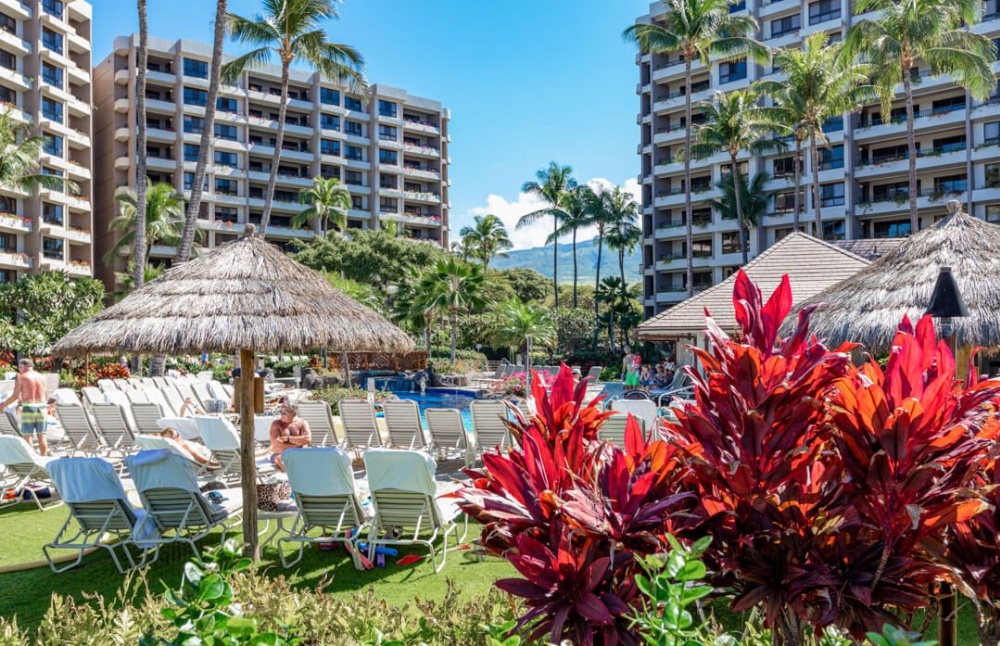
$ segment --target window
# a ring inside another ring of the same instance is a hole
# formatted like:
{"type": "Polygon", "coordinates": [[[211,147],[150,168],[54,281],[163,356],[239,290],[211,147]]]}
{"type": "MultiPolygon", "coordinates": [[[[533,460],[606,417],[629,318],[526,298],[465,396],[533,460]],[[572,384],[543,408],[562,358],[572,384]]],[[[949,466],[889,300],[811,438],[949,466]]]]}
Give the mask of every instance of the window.
{"type": "Polygon", "coordinates": [[[345,174],[345,184],[355,186],[363,186],[363,177],[362,173],[358,171],[348,170],[345,174]]]}
{"type": "Polygon", "coordinates": [[[820,189],[821,207],[841,206],[845,204],[845,189],[843,183],[821,185],[820,189]]]}
{"type": "Polygon", "coordinates": [[[966,139],[964,134],[933,140],[932,145],[933,145],[932,152],[935,154],[940,154],[957,151],[965,150],[966,146],[966,139]]]}
{"type": "MultiPolygon", "coordinates": [[[[191,190],[194,184],[194,173],[189,173],[185,172],[183,178],[183,186],[184,190],[191,190]]],[[[203,182],[203,190],[207,190],[207,178],[205,178],[203,182]]]]}
{"type": "Polygon", "coordinates": [[[382,100],[378,100],[379,115],[394,118],[398,117],[398,111],[397,104],[393,102],[382,100]]]}
{"type": "Polygon", "coordinates": [[[63,139],[61,136],[53,135],[46,135],[44,147],[44,152],[57,157],[63,157],[63,139]]]}
{"type": "MultiPolygon", "coordinates": [[[[0,251],[12,253],[16,252],[17,248],[17,240],[15,236],[7,234],[0,236],[0,251]]],[[[0,282],[9,282],[6,271],[0,277],[0,282]]]]}
{"type": "Polygon", "coordinates": [[[320,127],[327,130],[336,131],[340,131],[340,117],[335,115],[321,114],[320,117],[320,127]]]}
{"type": "Polygon", "coordinates": [[[327,105],[340,105],[340,94],[339,90],[328,88],[320,88],[320,103],[327,105]]]}
{"type": "Polygon", "coordinates": [[[722,254],[741,253],[741,247],[739,237],[740,237],[738,232],[728,232],[722,234],[722,248],[721,250],[722,254]]]}
{"type": "Polygon", "coordinates": [[[398,132],[396,127],[385,125],[379,125],[379,139],[389,141],[398,141],[398,132]]]}
{"type": "Polygon", "coordinates": [[[903,144],[902,145],[892,146],[876,149],[872,151],[872,164],[879,164],[907,159],[908,155],[907,145],[903,144]]]}
{"type": "Polygon", "coordinates": [[[237,129],[235,125],[216,123],[214,125],[215,137],[226,140],[233,141],[237,141],[237,129]]]}
{"type": "Polygon", "coordinates": [[[823,223],[823,239],[828,241],[843,240],[845,239],[845,224],[843,220],[839,220],[832,222],[827,222],[823,223]]]}
{"type": "Polygon", "coordinates": [[[43,221],[46,223],[62,226],[64,222],[64,211],[62,205],[43,203],[43,221]]]}
{"type": "Polygon", "coordinates": [[[4,50],[0,50],[0,66],[9,70],[17,71],[17,61],[14,55],[4,50]]]}
{"type": "Polygon", "coordinates": [[[932,114],[939,114],[946,113],[958,110],[963,110],[965,107],[965,96],[958,96],[950,98],[934,101],[932,105],[932,114]]]}
{"type": "Polygon", "coordinates": [[[1000,163],[997,163],[989,163],[984,166],[985,183],[985,187],[990,188],[996,188],[1000,187],[1000,163]]]}
{"type": "Polygon", "coordinates": [[[63,71],[62,69],[43,62],[42,67],[42,72],[43,80],[48,84],[54,87],[61,89],[63,88],[63,71]]]}
{"type": "Polygon", "coordinates": [[[339,141],[324,139],[322,139],[320,143],[320,150],[321,154],[325,155],[340,156],[341,150],[341,145],[339,141]]]}
{"type": "Polygon", "coordinates": [[[842,116],[828,118],[822,125],[822,132],[827,133],[842,131],[844,126],[844,121],[842,116]]]}
{"type": "Polygon", "coordinates": [[[721,63],[719,67],[720,81],[723,84],[740,80],[746,79],[747,75],[747,70],[746,59],[741,60],[721,63]]]}
{"type": "Polygon", "coordinates": [[[398,189],[398,176],[390,174],[380,174],[379,180],[379,184],[380,188],[389,189],[398,189]]]}
{"type": "Polygon", "coordinates": [[[1000,142],[1000,121],[995,121],[993,122],[988,122],[984,124],[984,144],[995,144],[1000,142]]]}
{"type": "Polygon", "coordinates": [[[208,79],[208,62],[187,58],[183,58],[183,71],[184,75],[202,79],[208,79]]]}
{"type": "Polygon", "coordinates": [[[235,180],[218,178],[215,181],[215,192],[219,194],[228,195],[237,195],[237,184],[235,180]]]}
{"type": "Polygon", "coordinates": [[[64,260],[64,240],[58,239],[43,237],[42,243],[43,241],[42,249],[44,258],[59,260],[64,260]]]}
{"type": "Polygon", "coordinates": [[[963,192],[967,190],[967,179],[965,175],[953,175],[934,179],[934,193],[939,195],[944,194],[951,194],[963,192]]]}
{"type": "Polygon", "coordinates": [[[206,91],[195,88],[184,87],[183,92],[183,100],[185,105],[206,106],[207,104],[207,93],[206,91]]]}
{"type": "Polygon", "coordinates": [[[197,162],[199,154],[200,149],[199,145],[195,144],[184,144],[184,162],[197,162]]]}
{"type": "Polygon", "coordinates": [[[782,178],[794,176],[795,170],[795,156],[790,156],[788,157],[776,158],[773,162],[773,178],[782,178]]]}
{"type": "Polygon", "coordinates": [[[204,118],[187,115],[184,115],[183,130],[186,133],[201,134],[204,128],[204,118]]]}
{"type": "Polygon", "coordinates": [[[335,178],[339,179],[341,175],[339,166],[321,165],[321,176],[325,179],[335,178]]]}
{"type": "MultiPolygon", "coordinates": [[[[795,196],[794,190],[774,194],[774,212],[775,214],[792,212],[794,210],[795,196]]],[[[800,212],[803,207],[803,203],[800,199],[800,212]]]]}
{"type": "Polygon", "coordinates": [[[844,167],[844,149],[843,145],[837,145],[830,148],[825,148],[820,150],[820,156],[819,165],[821,170],[840,169],[844,167]]]}
{"type": "Polygon", "coordinates": [[[233,152],[220,151],[216,150],[214,154],[214,161],[215,165],[236,168],[238,167],[238,158],[237,154],[233,152]]]}
{"type": "Polygon", "coordinates": [[[363,196],[352,196],[352,209],[357,210],[365,210],[364,201],[363,196]]]}
{"type": "MultiPolygon", "coordinates": [[[[730,163],[725,163],[720,170],[722,179],[728,179],[732,173],[732,168],[730,163]]],[[[739,173],[744,179],[748,177],[748,164],[745,160],[744,162],[738,162],[739,173]]]]}
{"type": "MultiPolygon", "coordinates": [[[[215,219],[226,222],[235,223],[238,218],[238,214],[236,208],[226,207],[220,207],[216,206],[215,211],[215,219]]],[[[218,185],[217,183],[217,192],[219,192],[218,185]]]]}
{"type": "Polygon", "coordinates": [[[345,131],[347,135],[357,136],[360,137],[364,136],[361,123],[357,122],[347,121],[345,127],[345,131]]]}
{"type": "Polygon", "coordinates": [[[344,105],[346,109],[356,111],[362,111],[362,103],[360,99],[356,97],[346,96],[344,105]]]}
{"type": "Polygon", "coordinates": [[[42,97],[42,113],[44,117],[58,123],[63,123],[63,104],[51,99],[42,97]]]}
{"type": "Polygon", "coordinates": [[[985,214],[985,218],[987,222],[1000,223],[1000,204],[990,204],[986,205],[985,214]]]}
{"type": "Polygon", "coordinates": [[[48,14],[59,18],[63,18],[63,2],[60,0],[43,0],[42,5],[43,11],[48,14]]]}
{"type": "Polygon", "coordinates": [[[395,198],[380,197],[379,203],[380,211],[386,212],[387,211],[394,212],[398,212],[398,200],[395,198]]]}
{"type": "Polygon", "coordinates": [[[909,193],[908,182],[903,181],[884,185],[874,186],[872,190],[872,202],[898,201],[901,202],[908,199],[909,193]]]}
{"type": "MultiPolygon", "coordinates": [[[[238,106],[235,98],[227,97],[217,97],[217,110],[221,112],[230,113],[238,113],[238,106]]],[[[206,97],[206,103],[207,101],[207,95],[206,97]]]]}
{"type": "Polygon", "coordinates": [[[839,0],[820,0],[809,5],[809,24],[813,25],[831,20],[841,18],[841,8],[839,0]]]}
{"type": "Polygon", "coordinates": [[[44,46],[48,49],[58,54],[63,54],[63,36],[43,26],[42,35],[42,41],[44,46]]]}
{"type": "Polygon", "coordinates": [[[347,145],[345,151],[345,156],[348,160],[357,161],[363,161],[363,156],[362,149],[359,147],[347,145]]]}
{"type": "Polygon", "coordinates": [[[381,164],[392,165],[398,165],[398,152],[384,149],[379,149],[379,161],[381,164]]]}
{"type": "Polygon", "coordinates": [[[0,12],[0,29],[8,33],[17,36],[17,24],[15,19],[8,15],[0,12]]]}
{"type": "Polygon", "coordinates": [[[875,222],[873,228],[873,238],[895,238],[908,236],[911,232],[910,225],[910,220],[906,220],[875,222]]]}
{"type": "Polygon", "coordinates": [[[793,15],[771,21],[771,38],[777,38],[801,28],[801,18],[800,14],[793,15]]]}
{"type": "Polygon", "coordinates": [[[0,102],[4,103],[15,104],[16,102],[16,93],[9,88],[0,85],[0,102]]]}

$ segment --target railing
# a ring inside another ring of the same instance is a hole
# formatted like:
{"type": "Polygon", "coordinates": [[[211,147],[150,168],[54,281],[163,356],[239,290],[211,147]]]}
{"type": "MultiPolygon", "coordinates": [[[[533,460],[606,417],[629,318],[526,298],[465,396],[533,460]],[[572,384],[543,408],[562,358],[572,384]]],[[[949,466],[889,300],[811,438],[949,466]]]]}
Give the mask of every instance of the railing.
{"type": "Polygon", "coordinates": [[[660,70],[678,66],[684,64],[685,60],[682,58],[676,60],[664,62],[659,64],[654,67],[654,70],[660,70]]]}
{"type": "MultiPolygon", "coordinates": [[[[914,119],[932,116],[939,116],[953,112],[965,110],[967,106],[963,104],[914,112],[914,119]]],[[[883,125],[893,125],[906,122],[906,114],[899,115],[890,117],[887,122],[881,115],[879,119],[873,119],[870,120],[863,118],[859,128],[868,128],[883,125]]]]}

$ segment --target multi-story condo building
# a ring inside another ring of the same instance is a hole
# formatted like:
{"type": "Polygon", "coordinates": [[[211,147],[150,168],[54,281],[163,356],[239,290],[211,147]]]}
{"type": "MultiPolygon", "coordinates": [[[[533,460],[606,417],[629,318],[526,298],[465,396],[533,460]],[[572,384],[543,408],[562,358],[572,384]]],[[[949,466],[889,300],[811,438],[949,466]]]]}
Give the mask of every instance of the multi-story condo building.
{"type": "MultiPolygon", "coordinates": [[[[782,80],[782,70],[741,61],[696,63],[690,89],[685,87],[684,66],[679,54],[638,55],[640,111],[636,122],[640,125],[641,189],[645,315],[650,317],[687,297],[683,158],[685,94],[695,102],[710,99],[713,92],[742,89],[758,79],[782,80]]],[[[820,150],[818,177],[811,177],[808,150],[804,155],[800,228],[810,232],[814,217],[812,185],[819,181],[823,236],[827,240],[879,239],[909,235],[907,166],[904,106],[900,99],[886,116],[876,104],[828,121],[824,129],[830,144],[820,150]]],[[[921,63],[915,101],[920,227],[926,227],[945,215],[945,203],[951,199],[962,200],[971,214],[1000,224],[1000,97],[978,102],[945,77],[933,77],[921,63]]],[[[722,195],[716,184],[730,172],[727,154],[692,162],[694,287],[698,291],[717,283],[735,271],[742,259],[735,219],[725,220],[707,202],[722,195]]],[[[854,21],[874,16],[853,16],[851,0],[743,0],[730,11],[752,15],[760,23],[758,38],[771,48],[800,46],[805,36],[820,31],[829,33],[833,42],[840,40],[854,21]]],[[[751,258],[792,231],[794,195],[794,143],[786,151],[765,156],[743,154],[743,172],[769,174],[767,190],[775,193],[761,224],[750,235],[751,258]]],[[[984,19],[970,28],[1000,42],[1000,10],[997,0],[987,0],[984,19]]],[[[666,13],[665,2],[656,2],[638,22],[647,23],[666,13]]],[[[701,118],[696,107],[691,121],[696,125],[701,118]]]]}
{"type": "MultiPolygon", "coordinates": [[[[293,68],[281,156],[271,218],[266,233],[275,244],[313,237],[319,223],[296,230],[290,220],[305,207],[299,203],[300,190],[310,187],[314,177],[338,177],[352,192],[353,207],[348,214],[350,228],[376,228],[391,220],[409,237],[448,245],[448,129],[450,112],[437,101],[414,96],[400,89],[372,84],[366,96],[356,95],[310,71],[293,68]]],[[[269,67],[244,73],[235,86],[221,86],[199,223],[203,245],[211,247],[236,238],[248,223],[260,224],[269,174],[274,162],[280,100],[280,67],[269,67]]],[[[211,53],[210,45],[183,40],[172,42],[150,37],[146,96],[147,148],[144,152],[151,182],[168,182],[189,197],[203,128],[211,53]]],[[[137,35],[116,38],[113,52],[95,68],[96,212],[97,251],[103,255],[116,241],[107,226],[116,211],[114,195],[122,187],[135,187],[137,109],[135,103],[137,35]]],[[[168,263],[176,249],[155,245],[150,257],[168,263]]],[[[114,269],[123,270],[126,252],[116,265],[105,268],[103,279],[112,285],[114,269]]]]}
{"type": "Polygon", "coordinates": [[[32,124],[34,133],[45,138],[44,150],[40,157],[40,172],[63,177],[78,185],[79,191],[47,190],[24,192],[0,189],[0,281],[13,281],[20,275],[61,269],[73,276],[91,276],[93,259],[92,233],[91,72],[91,5],[82,0],[0,0],[0,104],[0,110],[12,110],[12,117],[32,124]]]}

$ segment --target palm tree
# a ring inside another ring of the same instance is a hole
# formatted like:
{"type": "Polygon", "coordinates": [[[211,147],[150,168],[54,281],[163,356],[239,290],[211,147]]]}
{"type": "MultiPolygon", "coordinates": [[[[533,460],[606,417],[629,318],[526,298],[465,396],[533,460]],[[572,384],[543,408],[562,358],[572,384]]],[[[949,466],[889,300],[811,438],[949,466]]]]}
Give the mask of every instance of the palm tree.
{"type": "Polygon", "coordinates": [[[77,193],[79,189],[77,184],[60,176],[36,173],[40,166],[39,157],[45,144],[44,137],[33,134],[34,130],[30,124],[18,118],[13,107],[7,106],[0,114],[0,189],[13,192],[31,192],[39,188],[77,193]]]}
{"type": "Polygon", "coordinates": [[[587,210],[588,214],[587,226],[593,226],[597,229],[596,237],[598,244],[595,285],[595,300],[594,305],[595,327],[593,342],[593,351],[597,351],[599,321],[600,317],[599,310],[600,299],[596,298],[596,294],[600,289],[601,282],[602,252],[606,236],[622,222],[634,222],[638,216],[637,204],[632,194],[625,191],[618,185],[609,190],[605,189],[591,195],[591,202],[587,210]]]}
{"type": "Polygon", "coordinates": [[[529,361],[532,346],[551,348],[557,344],[557,327],[556,322],[550,311],[540,305],[522,302],[516,299],[501,304],[496,311],[496,320],[491,335],[493,339],[492,343],[498,346],[508,346],[516,353],[524,349],[529,361]]]}
{"type": "Polygon", "coordinates": [[[897,83],[902,82],[905,105],[909,175],[908,190],[911,232],[916,233],[919,226],[917,206],[916,148],[914,130],[913,91],[913,70],[920,60],[929,64],[931,75],[949,75],[976,99],[986,99],[997,86],[991,64],[996,60],[997,48],[988,37],[966,30],[964,26],[979,21],[983,3],[979,0],[908,0],[902,3],[891,0],[857,0],[854,11],[859,15],[871,11],[881,12],[878,20],[863,19],[852,26],[845,39],[844,54],[850,58],[860,55],[866,57],[873,66],[875,92],[881,101],[883,121],[888,122],[897,83]]]}
{"type": "MultiPolygon", "coordinates": [[[[148,262],[149,251],[153,245],[160,243],[171,245],[179,244],[184,222],[184,198],[171,184],[165,183],[151,184],[147,194],[147,216],[145,220],[145,228],[142,232],[143,247],[140,254],[136,254],[136,258],[144,258],[148,262]]],[[[140,237],[137,233],[140,221],[138,211],[138,199],[136,191],[128,188],[122,188],[115,198],[119,205],[119,214],[109,222],[109,230],[123,234],[105,255],[105,263],[112,264],[120,250],[134,246],[140,237]]],[[[142,282],[137,283],[134,278],[132,284],[141,286],[142,282]]],[[[145,278],[145,265],[142,269],[145,278]]]]}
{"type": "Polygon", "coordinates": [[[485,277],[481,266],[464,263],[453,257],[437,261],[434,266],[421,275],[416,292],[416,307],[423,312],[437,311],[448,315],[451,327],[451,361],[455,362],[457,341],[458,315],[464,311],[479,311],[487,304],[482,295],[485,277]]]}
{"type": "Polygon", "coordinates": [[[496,215],[487,214],[483,216],[475,216],[473,226],[463,227],[460,231],[463,253],[477,258],[482,262],[484,273],[488,270],[488,264],[493,257],[507,257],[506,251],[510,250],[513,246],[504,224],[496,215]]]}
{"type": "MultiPolygon", "coordinates": [[[[715,184],[723,193],[721,199],[710,200],[711,207],[721,214],[722,219],[733,219],[741,223],[748,230],[759,226],[767,212],[768,203],[773,195],[763,188],[771,178],[767,173],[757,173],[751,179],[744,175],[739,176],[740,192],[739,197],[736,196],[734,179],[732,175],[715,184]]],[[[744,253],[744,265],[747,257],[744,253]]]]}
{"type": "Polygon", "coordinates": [[[627,41],[636,43],[642,53],[664,54],[679,52],[685,64],[685,105],[684,174],[687,263],[686,272],[689,297],[693,295],[693,222],[691,192],[691,142],[692,108],[690,88],[692,84],[692,64],[699,59],[706,68],[713,57],[731,60],[745,56],[761,62],[769,59],[769,49],[754,39],[758,24],[752,17],[730,15],[730,0],[667,0],[668,11],[659,22],[634,25],[625,30],[624,36],[627,41]]]}
{"type": "MultiPolygon", "coordinates": [[[[610,249],[615,249],[618,253],[618,261],[622,293],[624,299],[627,288],[625,276],[625,256],[637,246],[641,239],[641,231],[635,223],[635,218],[626,216],[610,228],[607,235],[607,243],[610,249]]],[[[628,305],[630,312],[633,307],[629,299],[628,305]]]]}
{"type": "Polygon", "coordinates": [[[589,225],[589,210],[593,204],[594,191],[588,186],[582,184],[567,192],[563,197],[561,225],[554,233],[547,238],[546,243],[556,245],[559,237],[569,234],[572,238],[573,278],[573,309],[578,307],[578,269],[577,246],[577,234],[579,230],[589,225]]]}
{"type": "Polygon", "coordinates": [[[565,219],[566,215],[563,208],[566,194],[577,186],[571,175],[573,171],[570,166],[561,166],[552,160],[547,168],[536,172],[536,181],[526,182],[522,187],[522,192],[536,196],[548,203],[547,207],[522,216],[515,227],[520,229],[531,225],[543,217],[548,216],[552,217],[554,235],[556,239],[553,244],[553,283],[555,298],[555,306],[558,310],[558,231],[561,221],[565,219]]]}
{"type": "Polygon", "coordinates": [[[227,12],[227,0],[217,0],[214,27],[213,50],[209,74],[209,85],[202,132],[200,136],[199,149],[183,232],[177,256],[177,262],[185,262],[191,257],[200,210],[205,176],[210,152],[214,138],[214,127],[222,64],[227,12]]]}
{"type": "MultiPolygon", "coordinates": [[[[130,260],[127,265],[127,270],[124,272],[116,272],[115,275],[118,283],[121,287],[121,290],[113,293],[116,298],[121,298],[125,296],[134,289],[135,285],[134,278],[135,271],[134,260],[130,260]]],[[[143,273],[143,279],[144,283],[148,283],[162,275],[165,270],[163,266],[152,266],[148,264],[143,273]]]]}
{"type": "Polygon", "coordinates": [[[450,247],[450,251],[453,256],[460,258],[465,262],[468,262],[469,256],[469,248],[461,241],[456,241],[451,243],[450,247]]]}
{"type": "Polygon", "coordinates": [[[300,227],[315,218],[320,222],[320,236],[326,237],[328,222],[339,233],[345,232],[347,228],[347,213],[353,204],[350,191],[335,177],[328,178],[316,177],[312,187],[308,189],[303,189],[300,193],[300,203],[310,205],[294,217],[291,222],[293,227],[300,227]]]}
{"type": "Polygon", "coordinates": [[[351,46],[329,42],[323,25],[325,21],[339,17],[333,0],[264,0],[264,13],[249,19],[231,13],[227,13],[227,31],[236,42],[255,48],[223,65],[222,80],[232,85],[244,71],[269,63],[273,54],[281,63],[281,93],[274,159],[272,160],[260,229],[262,237],[266,232],[271,213],[274,193],[283,145],[288,98],[290,68],[295,63],[306,63],[314,67],[326,78],[346,86],[352,91],[361,91],[366,85],[363,73],[364,62],[361,54],[351,46]]]}
{"type": "Polygon", "coordinates": [[[801,49],[783,49],[775,54],[775,63],[787,76],[787,80],[780,82],[766,82],[759,84],[761,90],[771,95],[784,114],[786,129],[791,129],[796,145],[794,168],[795,178],[794,229],[798,230],[801,184],[800,151],[805,140],[809,139],[810,167],[813,187],[814,224],[813,235],[822,238],[820,185],[818,181],[819,165],[819,146],[828,144],[823,128],[827,120],[853,110],[872,92],[869,82],[870,66],[857,62],[841,54],[841,43],[829,44],[829,36],[824,31],[809,35],[804,41],[801,49]]]}
{"type": "Polygon", "coordinates": [[[147,260],[146,226],[147,212],[147,179],[145,153],[146,153],[147,131],[145,101],[148,52],[148,25],[146,0],[137,0],[139,31],[139,40],[137,54],[136,95],[137,121],[136,147],[139,152],[136,162],[135,217],[134,241],[135,253],[134,286],[139,289],[144,283],[144,270],[147,260]]]}
{"type": "MultiPolygon", "coordinates": [[[[781,121],[782,115],[779,110],[759,105],[760,96],[754,88],[726,93],[715,91],[711,100],[703,102],[699,106],[706,118],[705,122],[698,126],[695,133],[697,141],[692,145],[691,152],[697,158],[707,158],[723,150],[729,155],[731,172],[738,186],[742,184],[738,160],[740,152],[747,151],[752,154],[760,155],[785,149],[785,144],[771,137],[771,133],[785,130],[786,126],[781,121]]],[[[733,191],[743,264],[748,264],[748,242],[740,191],[733,191]]]]}

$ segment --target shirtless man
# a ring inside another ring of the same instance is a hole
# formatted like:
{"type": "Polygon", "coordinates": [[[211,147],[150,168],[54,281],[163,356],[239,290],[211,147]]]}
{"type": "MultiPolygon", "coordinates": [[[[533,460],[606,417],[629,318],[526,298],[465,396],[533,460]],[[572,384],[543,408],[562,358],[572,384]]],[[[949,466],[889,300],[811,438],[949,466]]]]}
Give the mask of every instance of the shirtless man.
{"type": "Polygon", "coordinates": [[[277,469],[284,472],[285,468],[280,455],[289,448],[299,448],[309,446],[311,442],[311,436],[308,423],[304,420],[297,417],[297,411],[295,407],[289,404],[285,404],[281,408],[280,416],[272,422],[270,429],[271,455],[270,459],[277,469]]]}
{"type": "Polygon", "coordinates": [[[22,358],[18,364],[19,374],[16,378],[14,390],[10,397],[0,405],[0,412],[15,401],[20,401],[21,407],[20,433],[30,442],[32,437],[36,436],[38,440],[39,454],[46,456],[48,448],[45,433],[47,425],[47,402],[45,381],[41,374],[34,371],[32,359],[22,358]]]}

